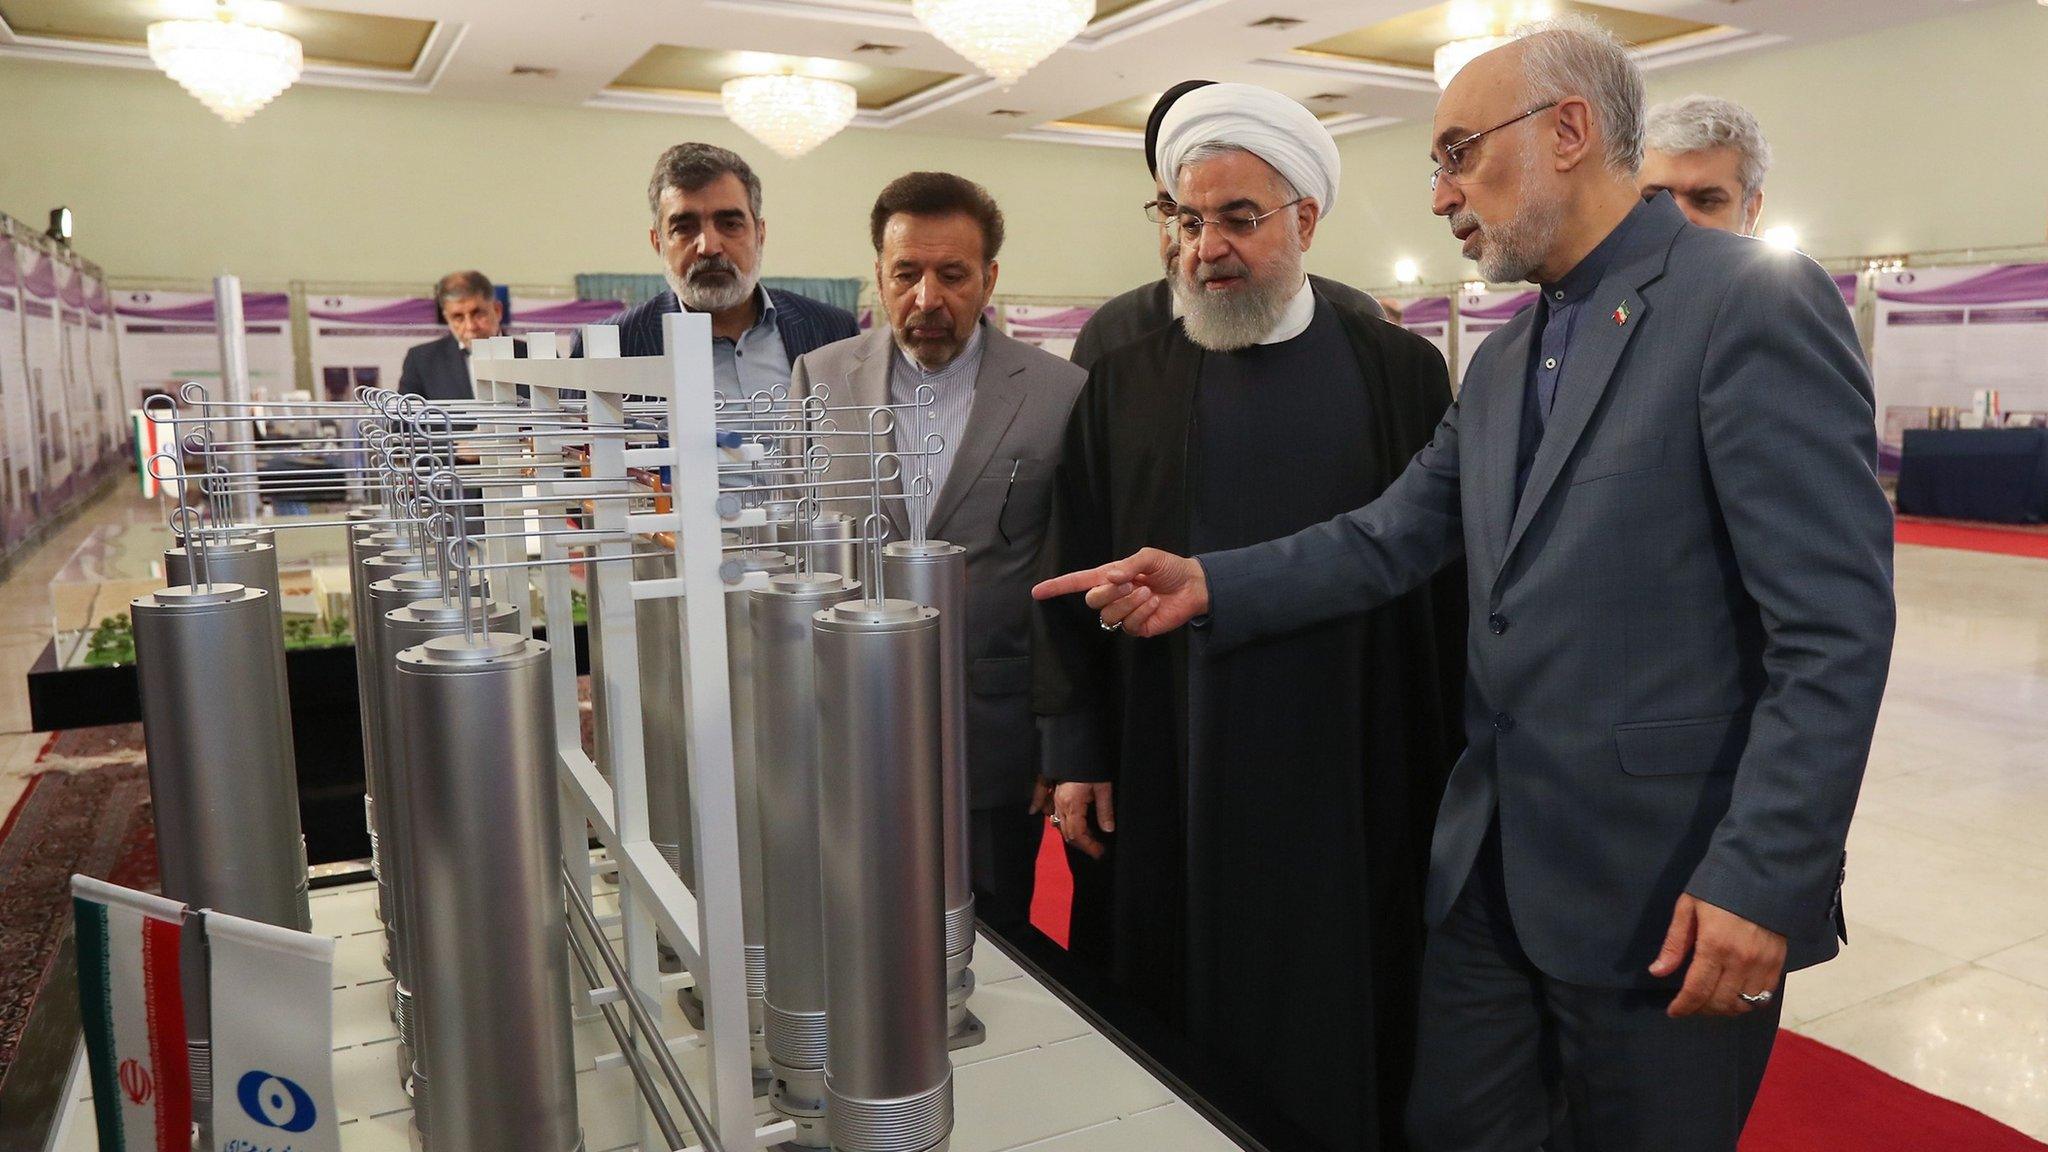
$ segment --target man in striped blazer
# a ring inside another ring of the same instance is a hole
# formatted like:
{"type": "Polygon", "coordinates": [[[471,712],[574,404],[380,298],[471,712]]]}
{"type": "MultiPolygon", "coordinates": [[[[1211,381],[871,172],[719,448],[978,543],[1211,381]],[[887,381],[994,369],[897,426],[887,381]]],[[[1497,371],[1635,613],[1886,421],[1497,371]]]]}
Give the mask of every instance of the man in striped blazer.
{"type": "Polygon", "coordinates": [[[730,396],[748,395],[788,384],[795,359],[812,350],[859,333],[851,312],[796,294],[758,284],[766,229],[761,213],[762,183],[744,159],[727,149],[692,141],[669,148],[658,160],[648,190],[653,221],[649,234],[651,246],[662,258],[669,289],[606,320],[620,328],[620,353],[625,356],[659,355],[663,352],[662,317],[684,309],[711,314],[715,381],[720,392],[730,396]]]}

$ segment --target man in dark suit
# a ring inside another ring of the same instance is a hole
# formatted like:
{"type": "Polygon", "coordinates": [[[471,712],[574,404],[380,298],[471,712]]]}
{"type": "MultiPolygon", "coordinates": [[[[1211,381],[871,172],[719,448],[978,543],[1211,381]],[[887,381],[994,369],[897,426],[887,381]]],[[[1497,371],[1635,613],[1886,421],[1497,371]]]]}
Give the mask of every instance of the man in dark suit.
{"type": "Polygon", "coordinates": [[[1764,1070],[1782,1008],[1783,974],[1833,957],[1842,925],[1843,850],[1886,678],[1894,626],[1890,512],[1875,475],[1873,398],[1853,325],[1829,276],[1808,258],[1688,223],[1667,194],[1640,200],[1642,79],[1622,46],[1596,27],[1570,19],[1474,60],[1447,88],[1435,116],[1435,206],[1488,280],[1539,283],[1540,303],[1486,339],[1433,440],[1379,500],[1288,538],[1189,560],[1153,550],[1039,586],[1040,597],[1086,589],[1103,627],[1149,638],[1193,620],[1200,643],[1227,651],[1385,601],[1463,555],[1469,572],[1467,740],[1440,807],[1424,911],[1430,924],[1410,1133],[1417,1149],[1734,1149],[1764,1070]]]}
{"type": "MultiPolygon", "coordinates": [[[[729,150],[691,141],[671,147],[660,156],[649,185],[650,244],[663,261],[667,290],[606,320],[620,329],[620,356],[645,356],[662,354],[662,316],[684,310],[708,313],[712,316],[714,375],[720,393],[746,396],[787,384],[795,360],[812,349],[859,334],[855,317],[846,310],[790,292],[764,288],[759,283],[766,232],[760,180],[744,159],[729,150]]],[[[572,355],[581,353],[580,336],[572,355]]]]}
{"type": "Polygon", "coordinates": [[[467,360],[473,340],[499,336],[504,311],[491,282],[479,270],[450,273],[435,284],[434,300],[439,314],[450,333],[407,350],[401,373],[398,390],[433,400],[474,398],[467,360]]]}
{"type": "MultiPolygon", "coordinates": [[[[1160,279],[1128,291],[1105,302],[1090,317],[1078,335],[1070,359],[1084,370],[1091,370],[1104,354],[1164,327],[1177,316],[1170,285],[1179,250],[1178,230],[1173,226],[1179,211],[1158,170],[1158,140],[1160,125],[1173,104],[1184,94],[1215,83],[1207,80],[1187,80],[1173,86],[1160,97],[1149,114],[1144,138],[1148,167],[1155,181],[1155,197],[1144,205],[1145,215],[1158,229],[1159,254],[1166,274],[1160,279]]],[[[1384,311],[1372,296],[1339,282],[1310,274],[1308,278],[1318,294],[1340,308],[1383,319],[1384,311]]]]}

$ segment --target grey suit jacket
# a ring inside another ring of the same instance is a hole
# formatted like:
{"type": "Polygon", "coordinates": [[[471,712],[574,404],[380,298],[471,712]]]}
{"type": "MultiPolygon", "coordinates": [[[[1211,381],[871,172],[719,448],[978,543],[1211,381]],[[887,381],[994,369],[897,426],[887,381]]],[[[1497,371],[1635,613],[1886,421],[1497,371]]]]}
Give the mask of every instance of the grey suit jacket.
{"type": "Polygon", "coordinates": [[[1566,982],[1617,988],[1669,985],[1646,974],[1682,891],[1788,936],[1790,969],[1821,962],[1835,954],[1843,851],[1887,672],[1894,626],[1890,511],[1875,477],[1873,395],[1851,320],[1827,274],[1811,261],[1741,237],[1691,226],[1665,195],[1587,303],[1524,494],[1513,494],[1521,409],[1535,308],[1487,338],[1433,441],[1374,504],[1283,540],[1203,558],[1212,596],[1208,643],[1232,645],[1368,607],[1416,584],[1462,552],[1469,564],[1467,751],[1455,769],[1439,813],[1425,910],[1439,924],[1460,891],[1497,810],[1509,903],[1525,951],[1544,972],[1566,982]]]}
{"type": "Polygon", "coordinates": [[[445,334],[438,338],[409,348],[404,358],[397,390],[431,399],[473,399],[473,391],[467,361],[455,335],[445,334]]]}
{"type": "MultiPolygon", "coordinates": [[[[1028,803],[1038,767],[1038,738],[1031,706],[1031,587],[1047,522],[1064,427],[1087,374],[1069,363],[988,327],[966,428],[945,484],[932,501],[927,536],[967,548],[968,753],[971,806],[978,807],[1028,803]]],[[[864,334],[822,347],[799,358],[793,370],[792,396],[808,396],[825,384],[830,406],[857,409],[831,413],[839,429],[866,428],[865,408],[886,404],[894,345],[890,329],[884,323],[864,334]]],[[[840,459],[826,469],[827,482],[866,479],[867,464],[840,459]]],[[[894,538],[908,538],[902,500],[886,500],[894,538]]],[[[825,441],[836,454],[862,447],[844,436],[825,441]]],[[[887,483],[886,490],[900,496],[900,483],[887,483]]],[[[837,505],[842,510],[865,516],[863,509],[837,505]]]]}

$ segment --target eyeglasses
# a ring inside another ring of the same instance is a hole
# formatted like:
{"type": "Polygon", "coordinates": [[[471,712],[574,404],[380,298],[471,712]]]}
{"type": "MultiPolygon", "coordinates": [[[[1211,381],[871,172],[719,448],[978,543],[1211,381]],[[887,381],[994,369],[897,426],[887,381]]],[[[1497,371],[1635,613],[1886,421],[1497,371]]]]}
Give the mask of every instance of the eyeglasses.
{"type": "Polygon", "coordinates": [[[1172,223],[1178,216],[1178,206],[1173,200],[1161,198],[1148,201],[1142,206],[1147,220],[1156,225],[1166,225],[1172,223]]]}
{"type": "Polygon", "coordinates": [[[1262,220],[1303,202],[1307,197],[1299,198],[1262,213],[1250,214],[1241,212],[1227,213],[1215,219],[1206,219],[1193,213],[1184,211],[1176,219],[1176,226],[1183,242],[1195,242],[1199,240],[1205,228],[1212,225],[1220,227],[1225,234],[1233,238],[1244,238],[1253,234],[1262,220]]]}
{"type": "Polygon", "coordinates": [[[1524,112],[1497,125],[1462,138],[1444,147],[1445,159],[1436,166],[1431,175],[1430,186],[1432,192],[1436,191],[1440,181],[1445,178],[1458,179],[1463,162],[1463,152],[1481,139],[1493,133],[1516,124],[1541,112],[1557,107],[1559,101],[1552,101],[1524,112]]]}

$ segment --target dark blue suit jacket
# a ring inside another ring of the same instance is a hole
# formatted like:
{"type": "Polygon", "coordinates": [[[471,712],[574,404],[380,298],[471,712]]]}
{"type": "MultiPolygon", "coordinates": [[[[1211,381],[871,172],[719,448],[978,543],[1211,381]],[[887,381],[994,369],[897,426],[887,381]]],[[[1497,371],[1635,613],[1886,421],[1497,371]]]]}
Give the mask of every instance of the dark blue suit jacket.
{"type": "MultiPolygon", "coordinates": [[[[777,330],[792,366],[799,357],[815,349],[859,334],[855,316],[844,309],[789,292],[769,287],[768,294],[775,310],[777,330]]],[[[662,317],[682,310],[673,290],[665,289],[653,298],[623,310],[603,322],[620,328],[620,356],[658,356],[663,353],[662,317]]],[[[580,355],[580,337],[571,355],[580,355]]]]}
{"type": "Polygon", "coordinates": [[[1892,515],[1876,478],[1873,392],[1850,316],[1828,274],[1808,258],[1688,223],[1668,196],[1657,197],[1602,276],[1564,366],[1552,414],[1519,503],[1513,493],[1535,308],[1486,338],[1434,440],[1374,504],[1280,541],[1202,557],[1210,588],[1209,644],[1227,647],[1373,607],[1464,556],[1470,595],[1465,753],[1448,784],[1435,835],[1426,914],[1441,923],[1497,818],[1510,911],[1528,957],[1552,978],[1592,987],[1670,986],[1647,975],[1682,891],[1789,937],[1788,971],[1835,954],[1843,850],[1888,670],[1895,616],[1891,582],[1892,515]]]}

